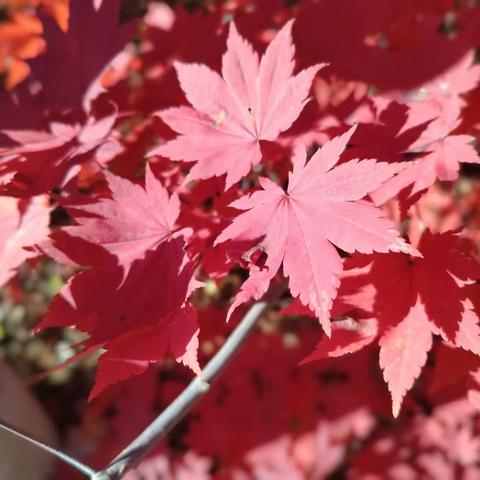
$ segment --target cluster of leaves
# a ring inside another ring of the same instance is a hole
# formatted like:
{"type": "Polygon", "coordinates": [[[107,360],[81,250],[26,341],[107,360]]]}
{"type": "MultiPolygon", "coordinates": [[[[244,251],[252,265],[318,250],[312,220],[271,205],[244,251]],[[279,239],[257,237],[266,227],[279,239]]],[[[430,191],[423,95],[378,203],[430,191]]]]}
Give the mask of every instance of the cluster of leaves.
{"type": "MultiPolygon", "coordinates": [[[[37,329],[71,326],[87,335],[73,359],[103,349],[90,399],[96,398],[96,414],[116,400],[120,382],[141,386],[150,415],[155,398],[170,399],[184,382],[175,382],[175,372],[198,374],[251,301],[260,299],[271,288],[282,292],[262,329],[210,399],[198,409],[176,440],[192,452],[180,456],[164,450],[153,467],[155,474],[180,478],[192,468],[200,478],[269,478],[275,466],[284,478],[322,478],[341,468],[354,476],[388,473],[392,478],[413,478],[418,470],[435,479],[442,462],[475,478],[478,460],[476,410],[480,406],[479,243],[478,213],[480,185],[477,179],[479,119],[480,67],[474,62],[480,41],[480,8],[470,2],[381,0],[304,0],[287,5],[280,0],[207,3],[193,13],[152,1],[143,16],[125,20],[125,2],[138,14],[144,5],[116,0],[72,0],[66,2],[30,2],[30,13],[41,7],[53,14],[33,18],[40,26],[42,48],[12,53],[22,61],[37,55],[20,74],[8,69],[6,90],[0,93],[0,220],[0,283],[9,286],[21,263],[47,257],[76,271],[53,300],[37,329]],[[404,400],[413,415],[395,426],[403,433],[394,438],[380,419],[387,417],[385,382],[391,394],[393,415],[399,417],[404,400]],[[450,429],[472,451],[452,453],[441,439],[450,429]],[[156,392],[155,366],[169,373],[156,392]],[[415,451],[415,462],[402,452],[402,444],[415,451]],[[205,432],[218,427],[216,437],[205,432]]],[[[18,26],[15,35],[30,34],[18,26]]]]}

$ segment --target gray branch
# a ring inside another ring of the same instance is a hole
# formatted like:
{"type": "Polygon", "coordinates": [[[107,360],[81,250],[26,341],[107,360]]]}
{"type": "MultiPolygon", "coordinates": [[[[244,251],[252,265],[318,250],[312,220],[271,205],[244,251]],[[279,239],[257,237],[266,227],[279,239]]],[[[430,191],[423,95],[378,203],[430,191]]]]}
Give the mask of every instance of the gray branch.
{"type": "Polygon", "coordinates": [[[93,476],[91,480],[116,480],[122,477],[129,469],[138,464],[151,448],[167,435],[171,430],[192,408],[208,391],[212,382],[216,379],[238,350],[254,327],[258,318],[262,315],[267,306],[267,302],[263,301],[254,304],[250,309],[237,327],[229,337],[219,351],[203,370],[202,375],[194,379],[180,395],[125,449],[113,460],[107,468],[93,476]]]}
{"type": "Polygon", "coordinates": [[[32,444],[42,450],[59,459],[73,468],[91,478],[95,478],[96,473],[93,469],[73,458],[63,452],[45,444],[41,441],[32,437],[31,435],[18,429],[5,421],[0,421],[0,428],[32,444]]]}
{"type": "Polygon", "coordinates": [[[217,378],[239,349],[253,329],[257,321],[268,305],[267,301],[262,301],[254,304],[218,352],[202,371],[202,375],[195,378],[175,400],[126,448],[102,471],[97,472],[63,452],[45,444],[5,422],[0,421],[0,428],[7,431],[49,453],[87,476],[92,480],[118,480],[130,469],[139,463],[142,458],[180,422],[193,407],[209,390],[211,383],[217,378]]]}

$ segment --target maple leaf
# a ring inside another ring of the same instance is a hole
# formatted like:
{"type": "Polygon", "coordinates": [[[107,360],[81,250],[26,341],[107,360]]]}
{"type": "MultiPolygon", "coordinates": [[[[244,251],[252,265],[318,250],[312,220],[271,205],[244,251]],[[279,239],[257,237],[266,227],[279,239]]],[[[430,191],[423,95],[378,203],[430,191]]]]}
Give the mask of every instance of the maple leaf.
{"type": "MultiPolygon", "coordinates": [[[[425,229],[418,245],[418,249],[422,256],[409,257],[398,253],[375,255],[369,259],[370,266],[356,270],[352,269],[352,279],[357,278],[357,286],[360,290],[365,286],[373,285],[376,291],[370,315],[376,319],[378,325],[375,332],[367,321],[353,322],[348,330],[341,324],[336,326],[331,339],[322,339],[314,351],[303,363],[356,351],[373,341],[373,336],[379,336],[380,352],[380,365],[384,371],[384,377],[392,394],[394,416],[398,415],[403,397],[419,375],[432,345],[432,334],[440,335],[447,344],[480,355],[480,332],[479,319],[474,311],[465,286],[480,277],[480,265],[472,254],[471,245],[463,240],[456,231],[449,231],[442,234],[433,234],[425,229]]],[[[349,264],[362,263],[357,259],[351,258],[349,264]]]]}
{"type": "Polygon", "coordinates": [[[40,246],[43,251],[63,263],[65,255],[70,263],[92,267],[76,275],[66,284],[54,300],[38,328],[73,325],[90,336],[82,345],[88,349],[101,347],[107,350],[101,364],[101,372],[92,395],[96,395],[109,384],[145,370],[149,363],[156,361],[171,353],[181,362],[198,372],[196,353],[198,331],[195,318],[187,299],[191,291],[199,285],[193,277],[194,265],[187,256],[185,236],[190,231],[176,229],[175,224],[181,207],[177,195],[169,196],[166,190],[147,167],[145,188],[107,172],[105,174],[113,197],[70,209],[78,225],[64,228],[61,232],[53,234],[51,243],[40,246]],[[157,337],[156,358],[151,350],[147,359],[147,350],[138,349],[138,340],[149,333],[151,342],[157,337]],[[117,366],[118,374],[109,381],[103,374],[113,362],[117,366]],[[120,359],[116,352],[123,352],[120,359]],[[126,354],[129,344],[132,349],[126,354]]]}
{"type": "Polygon", "coordinates": [[[431,122],[415,141],[409,146],[408,151],[423,154],[419,158],[411,162],[409,166],[385,183],[370,196],[376,205],[381,205],[404,189],[410,186],[409,195],[412,196],[430,187],[437,179],[443,181],[454,181],[459,177],[460,162],[476,164],[480,163],[480,158],[472,144],[475,139],[469,135],[454,135],[450,134],[460,125],[460,101],[455,98],[442,98],[410,103],[409,118],[403,129],[414,128],[427,121],[431,122]]]}
{"type": "MultiPolygon", "coordinates": [[[[44,53],[29,61],[31,82],[24,81],[11,92],[0,92],[0,102],[2,113],[0,120],[0,128],[17,129],[36,128],[43,127],[48,112],[62,113],[75,111],[89,95],[91,89],[98,90],[99,79],[112,62],[114,58],[134,36],[138,22],[134,20],[126,23],[119,24],[119,17],[121,6],[121,0],[104,1],[97,11],[90,0],[68,0],[69,12],[68,31],[63,31],[49,16],[43,15],[39,24],[40,32],[43,26],[45,41],[48,46],[44,53]]],[[[54,0],[44,0],[45,5],[54,0]]],[[[58,5],[63,2],[57,0],[58,5]]]]}
{"type": "Polygon", "coordinates": [[[259,140],[274,140],[296,120],[308,100],[307,96],[314,76],[323,65],[317,65],[304,70],[293,77],[294,64],[293,59],[295,51],[291,37],[293,21],[289,21],[278,33],[267,49],[261,60],[250,44],[240,36],[233,21],[230,25],[226,51],[222,61],[222,77],[204,65],[176,63],[175,67],[182,89],[193,108],[185,107],[171,108],[158,114],[163,121],[181,135],[152,151],[152,155],[159,154],[174,160],[196,162],[186,180],[201,179],[227,174],[226,189],[248,173],[253,166],[259,163],[262,157],[259,140]]]}
{"type": "Polygon", "coordinates": [[[362,161],[354,160],[334,167],[354,131],[354,127],[344,134],[328,142],[307,162],[305,149],[297,149],[293,158],[293,171],[290,175],[287,192],[267,178],[260,177],[261,190],[235,201],[231,206],[247,211],[236,217],[217,239],[217,244],[228,240],[254,242],[257,249],[265,251],[268,257],[263,268],[252,265],[250,277],[243,285],[229,312],[252,297],[257,299],[265,292],[270,281],[283,263],[283,272],[289,279],[289,287],[292,295],[311,308],[318,317],[326,333],[330,335],[329,313],[339,284],[339,275],[342,270],[342,261],[334,246],[338,247],[347,252],[412,252],[412,248],[401,239],[390,221],[382,217],[381,212],[370,203],[360,200],[369,192],[374,190],[397,171],[398,166],[367,160],[362,161]]]}
{"type": "Polygon", "coordinates": [[[50,232],[49,227],[51,209],[45,196],[38,196],[25,201],[9,197],[0,197],[0,223],[2,226],[2,231],[0,239],[0,286],[6,283],[16,272],[17,267],[26,260],[37,255],[37,253],[31,250],[25,250],[25,247],[32,246],[45,240],[50,232]]]}
{"type": "Polygon", "coordinates": [[[461,287],[480,278],[480,265],[472,252],[472,246],[463,242],[457,231],[449,231],[442,234],[433,234],[429,230],[425,230],[418,244],[418,249],[423,256],[411,259],[394,254],[374,258],[370,278],[377,290],[375,308],[384,324],[396,325],[416,302],[418,296],[424,308],[426,315],[436,332],[440,334],[444,340],[455,342],[461,324],[467,311],[471,309],[471,305],[465,308],[466,291],[461,287]],[[395,298],[390,297],[394,285],[396,293],[395,298]]]}
{"type": "Polygon", "coordinates": [[[188,229],[179,230],[174,226],[180,212],[180,201],[176,194],[169,197],[168,192],[155,177],[151,169],[146,169],[145,188],[105,171],[105,176],[112,194],[112,199],[103,199],[99,202],[75,208],[74,215],[77,225],[63,228],[63,231],[104,248],[109,254],[114,256],[118,264],[123,266],[126,274],[135,260],[144,258],[146,253],[169,239],[191,233],[188,229]]]}
{"type": "Polygon", "coordinates": [[[62,187],[73,177],[78,173],[81,165],[92,159],[96,161],[98,165],[103,165],[112,159],[122,148],[114,133],[113,129],[117,116],[116,109],[110,109],[107,115],[101,118],[96,118],[91,112],[83,124],[72,124],[53,122],[49,125],[49,131],[37,130],[3,130],[2,133],[16,144],[0,149],[0,174],[4,175],[8,174],[12,176],[4,187],[7,193],[24,196],[43,193],[53,188],[62,187]]]}
{"type": "Polygon", "coordinates": [[[63,108],[70,107],[83,96],[93,81],[103,72],[110,62],[134,36],[137,22],[132,21],[121,24],[119,20],[121,5],[121,0],[112,0],[103,3],[99,9],[95,9],[92,0],[69,0],[70,11],[68,31],[64,32],[57,28],[48,21],[44,21],[45,38],[49,47],[45,54],[32,61],[32,72],[40,81],[42,85],[42,95],[48,100],[50,108],[54,105],[63,108]],[[71,82],[59,82],[59,79],[69,78],[71,82]]]}
{"type": "Polygon", "coordinates": [[[90,393],[89,400],[93,399],[102,391],[109,386],[146,371],[150,364],[163,360],[170,352],[176,360],[191,368],[196,374],[200,374],[200,367],[197,360],[198,340],[198,330],[195,311],[190,307],[174,312],[156,325],[135,329],[116,338],[104,346],[107,350],[100,358],[94,387],[90,393]]]}

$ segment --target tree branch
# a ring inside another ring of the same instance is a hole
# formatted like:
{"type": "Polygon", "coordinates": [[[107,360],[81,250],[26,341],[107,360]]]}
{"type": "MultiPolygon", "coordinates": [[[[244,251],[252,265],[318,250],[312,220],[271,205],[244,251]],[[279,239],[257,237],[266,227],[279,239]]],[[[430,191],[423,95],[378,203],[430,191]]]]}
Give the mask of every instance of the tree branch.
{"type": "Polygon", "coordinates": [[[7,422],[0,420],[0,428],[32,444],[38,448],[61,460],[62,461],[82,473],[91,478],[95,478],[96,473],[94,470],[63,452],[45,444],[41,441],[32,437],[28,434],[18,429],[7,422]]]}
{"type": "Polygon", "coordinates": [[[122,477],[127,471],[138,463],[154,445],[167,435],[170,430],[175,426],[208,391],[212,382],[216,379],[238,350],[253,329],[258,319],[267,307],[267,301],[262,301],[254,304],[250,309],[237,327],[228,338],[220,350],[202,371],[202,375],[195,378],[177,398],[125,449],[114,459],[106,469],[93,475],[91,480],[116,480],[122,477]]]}
{"type": "Polygon", "coordinates": [[[32,444],[64,462],[93,480],[118,480],[130,469],[139,463],[151,448],[168,434],[173,427],[178,423],[209,390],[211,383],[217,378],[239,349],[253,329],[258,319],[269,305],[266,300],[254,304],[224,344],[203,370],[201,376],[196,377],[174,401],[127,447],[103,470],[96,472],[91,468],[61,451],[49,446],[12,426],[6,422],[0,421],[0,428],[32,444]]]}

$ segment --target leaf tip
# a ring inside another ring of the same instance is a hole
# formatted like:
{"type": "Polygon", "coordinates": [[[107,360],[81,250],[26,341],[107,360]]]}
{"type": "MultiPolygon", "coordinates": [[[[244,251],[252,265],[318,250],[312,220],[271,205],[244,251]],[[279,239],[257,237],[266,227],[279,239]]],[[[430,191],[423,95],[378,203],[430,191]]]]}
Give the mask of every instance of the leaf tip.
{"type": "Polygon", "coordinates": [[[326,315],[321,316],[323,317],[319,317],[320,323],[325,333],[329,339],[331,339],[332,333],[331,323],[329,317],[326,315]]]}
{"type": "Polygon", "coordinates": [[[228,40],[233,39],[234,36],[240,36],[240,35],[236,26],[235,21],[234,19],[233,19],[229,21],[228,30],[228,40]]]}
{"type": "Polygon", "coordinates": [[[317,351],[313,351],[312,353],[301,360],[298,365],[300,366],[304,366],[314,361],[320,359],[315,355],[317,351]]]}
{"type": "Polygon", "coordinates": [[[286,22],[282,28],[283,31],[283,29],[291,31],[295,22],[295,18],[292,18],[286,22]]]}
{"type": "Polygon", "coordinates": [[[402,403],[402,400],[393,398],[392,401],[392,413],[394,418],[398,418],[400,411],[402,403]]]}

